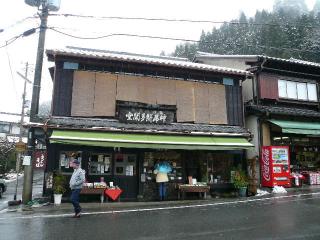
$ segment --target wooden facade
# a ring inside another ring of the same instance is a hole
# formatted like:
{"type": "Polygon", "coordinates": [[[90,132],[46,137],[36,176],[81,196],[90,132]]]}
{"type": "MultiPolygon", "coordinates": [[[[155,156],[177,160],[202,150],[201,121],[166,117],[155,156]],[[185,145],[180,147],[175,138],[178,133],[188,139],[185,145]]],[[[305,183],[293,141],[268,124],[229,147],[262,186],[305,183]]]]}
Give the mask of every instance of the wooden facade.
{"type": "MultiPolygon", "coordinates": [[[[156,61],[152,63],[140,60],[134,61],[124,58],[99,58],[89,54],[84,56],[71,53],[69,55],[49,54],[49,60],[55,61],[54,82],[52,113],[52,117],[62,117],[59,121],[50,126],[51,131],[69,129],[84,132],[88,131],[138,133],[146,133],[152,135],[168,135],[173,136],[180,135],[193,136],[215,134],[226,138],[235,136],[241,138],[247,138],[251,135],[244,129],[241,81],[245,78],[246,72],[239,72],[228,69],[202,68],[202,66],[194,66],[190,63],[179,64],[178,60],[166,65],[156,61]],[[156,122],[138,119],[127,119],[128,115],[140,114],[144,116],[159,113],[166,115],[166,120],[156,122]],[[105,121],[98,126],[94,125],[86,121],[105,121]],[[69,122],[65,119],[72,119],[76,122],[69,122]],[[225,79],[230,80],[226,84],[225,79]]],[[[57,170],[70,177],[72,173],[65,156],[71,156],[71,152],[80,154],[81,167],[87,171],[86,175],[88,182],[99,182],[103,176],[105,182],[112,182],[124,190],[122,199],[135,199],[140,198],[153,200],[157,198],[157,187],[153,172],[155,163],[161,159],[166,159],[174,162],[175,170],[168,184],[169,199],[176,199],[176,183],[185,183],[188,176],[194,176],[200,180],[208,181],[209,173],[206,167],[209,161],[213,165],[220,162],[216,168],[224,174],[224,180],[228,180],[231,167],[238,165],[243,162],[244,148],[231,148],[227,141],[224,147],[205,150],[183,148],[171,149],[167,146],[154,146],[154,148],[136,147],[114,147],[98,145],[86,145],[82,143],[65,143],[49,139],[48,148],[48,162],[46,173],[52,173],[57,170]],[[135,160],[127,164],[129,161],[118,161],[116,155],[134,155],[135,160]],[[94,163],[100,166],[100,171],[93,172],[94,163]],[[105,155],[111,156],[110,162],[106,163],[105,155]],[[134,169],[133,174],[127,168],[130,164],[134,169]],[[93,155],[98,155],[100,160],[94,160],[93,155]],[[121,167],[123,173],[119,173],[121,167]]]]}
{"type": "Polygon", "coordinates": [[[280,76],[274,75],[273,74],[261,73],[258,77],[259,84],[259,88],[260,98],[262,99],[266,99],[279,100],[278,85],[278,80],[280,76]]]}
{"type": "Polygon", "coordinates": [[[220,83],[216,83],[193,81],[188,81],[176,79],[168,79],[160,77],[142,76],[90,71],[68,70],[63,69],[63,64],[59,61],[56,65],[52,112],[53,116],[96,117],[109,117],[114,118],[116,109],[116,101],[123,101],[163,105],[176,105],[177,109],[177,122],[199,123],[206,124],[223,124],[243,126],[243,113],[241,88],[236,80],[235,86],[227,86],[220,83]]]}

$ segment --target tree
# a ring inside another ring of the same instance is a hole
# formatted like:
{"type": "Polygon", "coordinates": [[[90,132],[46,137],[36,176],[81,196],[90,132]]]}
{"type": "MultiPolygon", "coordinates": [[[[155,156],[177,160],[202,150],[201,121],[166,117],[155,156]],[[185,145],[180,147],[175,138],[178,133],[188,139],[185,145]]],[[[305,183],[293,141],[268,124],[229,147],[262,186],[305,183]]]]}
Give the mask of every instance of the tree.
{"type": "Polygon", "coordinates": [[[316,0],[315,5],[314,3],[313,11],[315,15],[318,15],[320,12],[320,0],[316,0]]]}
{"type": "MultiPolygon", "coordinates": [[[[187,57],[192,60],[195,52],[199,51],[217,54],[241,54],[265,55],[282,58],[298,58],[303,60],[316,61],[320,61],[320,36],[319,25],[320,13],[308,12],[306,5],[304,0],[276,0],[273,12],[261,11],[257,11],[254,17],[248,19],[243,12],[240,14],[239,18],[223,24],[218,28],[213,28],[211,32],[202,32],[200,37],[199,44],[191,44],[187,43],[178,45],[173,55],[178,56],[187,57]]],[[[320,0],[318,0],[315,6],[316,10],[316,5],[320,6],[320,0]]]]}
{"type": "Polygon", "coordinates": [[[8,140],[4,138],[0,138],[0,174],[6,173],[9,169],[14,168],[15,164],[15,145],[13,142],[9,142],[8,140]]]}
{"type": "Polygon", "coordinates": [[[51,113],[51,101],[44,101],[46,102],[42,102],[39,106],[39,115],[43,117],[49,117],[51,113]]]}
{"type": "Polygon", "coordinates": [[[289,16],[292,17],[299,15],[306,14],[308,13],[308,10],[305,0],[276,0],[274,5],[273,8],[274,12],[276,13],[280,13],[283,15],[289,16]]]}

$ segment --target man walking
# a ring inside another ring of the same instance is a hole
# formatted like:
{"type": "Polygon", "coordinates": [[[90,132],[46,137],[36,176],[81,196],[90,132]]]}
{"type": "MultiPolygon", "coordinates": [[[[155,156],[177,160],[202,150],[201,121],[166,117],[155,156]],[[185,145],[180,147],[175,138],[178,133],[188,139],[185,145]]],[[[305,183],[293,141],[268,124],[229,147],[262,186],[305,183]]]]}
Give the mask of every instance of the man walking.
{"type": "Polygon", "coordinates": [[[69,184],[72,191],[71,196],[71,201],[73,205],[75,214],[73,217],[75,218],[79,218],[81,214],[81,208],[79,202],[80,194],[83,184],[85,180],[85,170],[81,169],[80,165],[80,161],[78,159],[74,159],[71,163],[71,167],[73,167],[74,171],[70,180],[70,182],[69,184]]]}

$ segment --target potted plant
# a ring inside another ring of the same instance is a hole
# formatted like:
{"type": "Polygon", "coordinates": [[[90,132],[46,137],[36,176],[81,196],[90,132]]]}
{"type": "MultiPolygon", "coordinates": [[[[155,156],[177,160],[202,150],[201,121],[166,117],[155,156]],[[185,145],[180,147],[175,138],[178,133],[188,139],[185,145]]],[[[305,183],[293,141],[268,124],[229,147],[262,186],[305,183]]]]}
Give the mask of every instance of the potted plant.
{"type": "Polygon", "coordinates": [[[54,176],[53,181],[53,186],[54,200],[54,204],[56,205],[60,205],[61,203],[62,196],[66,191],[66,186],[65,188],[66,182],[66,177],[60,173],[58,173],[54,176]]]}
{"type": "Polygon", "coordinates": [[[234,187],[237,189],[238,189],[239,196],[244,197],[246,196],[247,189],[248,183],[248,179],[244,171],[242,170],[239,170],[235,171],[233,178],[234,187]]]}

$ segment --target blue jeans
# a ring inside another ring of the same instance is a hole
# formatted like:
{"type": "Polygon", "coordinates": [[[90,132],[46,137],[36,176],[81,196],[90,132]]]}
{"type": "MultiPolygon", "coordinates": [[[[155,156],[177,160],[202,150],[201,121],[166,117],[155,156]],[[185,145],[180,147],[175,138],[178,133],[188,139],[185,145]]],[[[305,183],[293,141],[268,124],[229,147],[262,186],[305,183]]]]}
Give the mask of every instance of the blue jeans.
{"type": "Polygon", "coordinates": [[[166,196],[166,184],[165,182],[161,182],[160,184],[159,182],[159,194],[160,200],[164,200],[166,196]]]}
{"type": "Polygon", "coordinates": [[[79,204],[80,194],[81,189],[73,189],[71,195],[71,201],[73,205],[75,214],[77,214],[81,212],[81,208],[79,204]]]}

